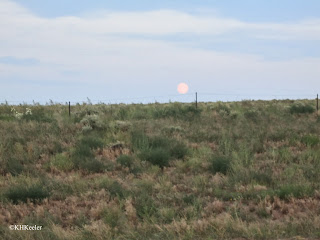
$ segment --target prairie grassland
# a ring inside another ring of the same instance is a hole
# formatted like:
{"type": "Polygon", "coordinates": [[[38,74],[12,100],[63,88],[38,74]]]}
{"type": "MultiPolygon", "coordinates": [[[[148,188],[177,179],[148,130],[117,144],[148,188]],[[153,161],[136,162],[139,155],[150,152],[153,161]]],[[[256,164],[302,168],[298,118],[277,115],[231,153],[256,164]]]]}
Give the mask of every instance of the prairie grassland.
{"type": "Polygon", "coordinates": [[[16,106],[0,105],[0,239],[181,239],[320,239],[320,118],[315,111],[315,102],[310,100],[269,101],[255,101],[200,103],[197,108],[192,104],[173,103],[167,104],[97,105],[85,104],[72,106],[72,116],[68,116],[67,107],[62,105],[22,105],[16,106]],[[10,231],[9,226],[13,224],[22,224],[43,226],[42,231],[10,231]]]}

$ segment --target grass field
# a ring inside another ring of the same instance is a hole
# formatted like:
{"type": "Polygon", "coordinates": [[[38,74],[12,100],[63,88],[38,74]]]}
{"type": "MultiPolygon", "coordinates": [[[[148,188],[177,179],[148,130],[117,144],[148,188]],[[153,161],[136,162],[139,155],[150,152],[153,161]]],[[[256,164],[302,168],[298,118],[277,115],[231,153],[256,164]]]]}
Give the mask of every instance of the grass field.
{"type": "Polygon", "coordinates": [[[47,239],[196,239],[320,239],[320,117],[315,113],[315,100],[275,100],[271,101],[247,101],[224,103],[199,103],[197,108],[192,104],[172,103],[168,104],[98,105],[85,104],[72,106],[72,113],[70,118],[65,105],[22,105],[18,106],[0,105],[0,239],[47,239]],[[13,224],[22,224],[43,226],[41,231],[11,231],[8,227],[13,224]]]}

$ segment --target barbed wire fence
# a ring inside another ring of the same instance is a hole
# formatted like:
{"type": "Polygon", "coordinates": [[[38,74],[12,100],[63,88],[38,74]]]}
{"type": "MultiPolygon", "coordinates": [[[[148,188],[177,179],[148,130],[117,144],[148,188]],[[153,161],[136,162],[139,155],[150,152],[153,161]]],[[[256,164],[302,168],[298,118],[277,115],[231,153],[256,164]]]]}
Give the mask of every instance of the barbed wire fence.
{"type": "Polygon", "coordinates": [[[107,105],[128,104],[141,104],[164,103],[180,102],[189,103],[195,103],[196,108],[199,102],[229,102],[234,101],[236,102],[246,100],[278,100],[293,99],[297,100],[300,99],[316,100],[316,108],[318,112],[319,105],[318,94],[316,96],[313,94],[258,94],[254,95],[233,93],[223,93],[197,92],[194,93],[182,94],[170,95],[154,96],[136,97],[132,97],[112,99],[90,99],[82,100],[74,101],[76,100],[66,101],[55,101],[51,100],[41,103],[33,100],[28,102],[23,100],[0,100],[0,105],[13,105],[11,106],[26,105],[68,105],[70,115],[72,105],[91,104],[103,104],[107,105]]]}
{"type": "Polygon", "coordinates": [[[314,94],[249,94],[227,93],[220,93],[198,92],[186,94],[167,95],[155,96],[133,97],[122,98],[98,99],[92,99],[88,98],[80,100],[71,99],[73,100],[51,100],[51,99],[39,101],[33,100],[16,100],[18,99],[11,100],[5,99],[7,98],[0,99],[0,104],[17,105],[30,105],[35,104],[46,105],[61,104],[65,104],[69,103],[73,105],[78,104],[138,104],[159,103],[182,102],[190,103],[198,101],[199,102],[215,102],[219,101],[226,102],[234,101],[253,100],[273,100],[296,99],[315,99],[317,96],[314,94]]]}

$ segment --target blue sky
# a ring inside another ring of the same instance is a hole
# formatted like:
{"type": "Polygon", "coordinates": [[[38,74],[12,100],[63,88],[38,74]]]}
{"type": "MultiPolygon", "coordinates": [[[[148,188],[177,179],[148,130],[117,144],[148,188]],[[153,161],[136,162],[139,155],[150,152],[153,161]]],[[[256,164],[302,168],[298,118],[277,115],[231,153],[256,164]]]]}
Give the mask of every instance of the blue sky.
{"type": "Polygon", "coordinates": [[[228,17],[232,17],[247,21],[284,21],[299,20],[302,18],[315,18],[319,16],[320,4],[319,0],[267,0],[218,0],[187,0],[156,0],[152,1],[148,0],[107,0],[95,0],[91,1],[83,0],[59,0],[51,1],[29,0],[16,0],[16,2],[26,7],[39,16],[48,17],[55,17],[72,15],[76,15],[90,11],[95,11],[101,9],[108,9],[118,11],[144,11],[162,9],[174,9],[192,12],[196,10],[202,10],[211,9],[221,15],[228,17]]]}
{"type": "Polygon", "coordinates": [[[44,102],[50,99],[57,101],[79,101],[89,99],[116,102],[116,98],[126,102],[173,101],[193,101],[195,91],[199,93],[199,98],[204,101],[225,100],[237,100],[253,98],[286,98],[311,97],[320,90],[320,3],[316,0],[283,0],[279,1],[271,0],[214,0],[198,1],[166,0],[158,1],[136,0],[112,1],[94,0],[90,1],[62,0],[51,1],[29,0],[0,0],[0,101],[37,101],[44,102]],[[176,86],[181,82],[186,82],[190,88],[190,94],[183,96],[177,95],[176,86]]]}

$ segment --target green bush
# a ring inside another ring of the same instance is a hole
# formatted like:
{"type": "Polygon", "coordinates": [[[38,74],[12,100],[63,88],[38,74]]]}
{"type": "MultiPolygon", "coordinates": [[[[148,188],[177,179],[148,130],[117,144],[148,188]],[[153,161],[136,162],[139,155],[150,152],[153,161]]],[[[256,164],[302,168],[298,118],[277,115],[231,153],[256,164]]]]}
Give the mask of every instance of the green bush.
{"type": "Polygon", "coordinates": [[[27,121],[34,121],[47,123],[51,123],[55,121],[54,117],[53,119],[53,114],[42,106],[31,107],[32,114],[24,114],[22,117],[22,119],[24,119],[27,121]]]}
{"type": "Polygon", "coordinates": [[[118,198],[123,199],[127,197],[128,193],[124,188],[123,190],[123,188],[119,182],[115,181],[113,181],[107,188],[107,189],[109,192],[112,198],[116,197],[120,197],[118,198]]]}
{"type": "Polygon", "coordinates": [[[80,161],[79,164],[79,168],[85,171],[92,173],[100,173],[104,171],[105,169],[105,165],[101,162],[96,159],[92,158],[93,159],[85,159],[80,161]]]}
{"type": "Polygon", "coordinates": [[[259,172],[251,171],[250,173],[252,180],[259,184],[261,184],[269,186],[273,185],[274,182],[272,176],[272,172],[270,171],[266,172],[268,173],[263,172],[259,172]]]}
{"type": "Polygon", "coordinates": [[[58,169],[59,170],[64,171],[68,171],[72,170],[74,166],[72,161],[67,155],[63,154],[56,154],[52,159],[51,158],[50,165],[58,169]]]}
{"type": "Polygon", "coordinates": [[[143,151],[148,149],[149,147],[149,139],[146,134],[145,134],[143,130],[133,130],[131,133],[131,139],[132,149],[135,151],[143,151]]]}
{"type": "Polygon", "coordinates": [[[169,165],[170,156],[170,152],[166,149],[160,148],[153,148],[155,149],[151,149],[142,153],[141,156],[142,159],[147,161],[153,164],[153,165],[157,165],[161,168],[162,168],[169,165]]]}
{"type": "Polygon", "coordinates": [[[21,163],[21,162],[16,159],[12,158],[14,159],[10,159],[7,163],[6,167],[6,171],[10,173],[12,176],[16,176],[20,174],[21,174],[22,170],[23,172],[24,167],[21,163]]]}
{"type": "Polygon", "coordinates": [[[72,154],[73,161],[74,160],[76,160],[77,163],[78,160],[76,159],[83,159],[87,157],[92,157],[94,156],[92,151],[89,146],[76,146],[76,148],[72,154]]]}
{"type": "Polygon", "coordinates": [[[117,228],[118,228],[118,230],[124,229],[126,225],[125,223],[126,219],[124,214],[121,210],[121,209],[115,207],[113,208],[108,208],[103,210],[102,214],[102,218],[105,223],[109,225],[112,229],[117,228]]]}
{"type": "Polygon", "coordinates": [[[90,136],[90,135],[88,136],[84,136],[80,141],[79,145],[80,145],[79,147],[87,146],[88,147],[91,149],[94,149],[103,148],[104,144],[104,143],[99,137],[95,136],[90,136]]]}
{"type": "Polygon", "coordinates": [[[290,197],[301,198],[311,196],[313,193],[313,188],[309,186],[299,185],[298,185],[291,184],[280,187],[280,189],[276,191],[276,193],[279,197],[281,199],[289,199],[290,197]]]}
{"type": "Polygon", "coordinates": [[[201,112],[200,108],[196,108],[195,105],[188,105],[176,102],[174,103],[170,103],[169,105],[163,106],[160,108],[155,108],[153,112],[152,113],[153,118],[157,119],[158,118],[170,118],[170,117],[188,121],[188,120],[192,120],[195,117],[199,116],[201,112]]]}
{"type": "Polygon", "coordinates": [[[77,144],[75,149],[72,154],[71,159],[75,167],[78,168],[82,169],[89,172],[96,172],[94,173],[103,172],[105,169],[105,165],[101,162],[94,158],[93,149],[102,148],[103,148],[104,144],[102,140],[99,138],[93,135],[87,135],[89,136],[84,136],[77,144]]]}
{"type": "Polygon", "coordinates": [[[306,114],[310,113],[308,114],[315,112],[315,108],[310,105],[300,103],[297,103],[293,104],[290,108],[290,113],[293,114],[306,114]]]}
{"type": "Polygon", "coordinates": [[[183,199],[183,202],[187,205],[194,205],[194,204],[197,200],[198,199],[194,194],[190,194],[188,195],[184,195],[182,201],[183,199]]]}
{"type": "Polygon", "coordinates": [[[83,130],[90,129],[104,129],[105,126],[101,119],[100,119],[98,115],[94,114],[95,115],[88,115],[84,116],[84,118],[80,121],[84,126],[83,125],[83,130]]]}
{"type": "Polygon", "coordinates": [[[5,115],[0,115],[0,121],[10,121],[8,122],[15,120],[15,117],[13,116],[11,116],[7,114],[5,115]]]}
{"type": "Polygon", "coordinates": [[[130,108],[126,106],[121,106],[119,110],[116,115],[116,119],[122,120],[126,120],[129,119],[130,112],[130,108]]]}
{"type": "Polygon", "coordinates": [[[186,154],[188,153],[188,149],[186,145],[184,143],[180,142],[175,142],[171,145],[170,152],[171,156],[178,159],[183,159],[186,154]]]}
{"type": "Polygon", "coordinates": [[[157,207],[153,199],[147,192],[143,191],[136,195],[136,197],[134,203],[134,205],[136,209],[137,216],[141,219],[149,219],[158,212],[157,207]]]}
{"type": "Polygon", "coordinates": [[[305,144],[306,146],[313,147],[319,144],[320,142],[320,140],[318,136],[312,135],[305,135],[307,136],[303,136],[301,140],[301,142],[305,144]]]}
{"type": "Polygon", "coordinates": [[[28,199],[32,202],[40,201],[44,199],[49,197],[50,194],[49,191],[39,184],[33,184],[35,185],[28,186],[22,185],[18,185],[10,187],[5,193],[4,196],[15,204],[17,204],[20,202],[26,202],[29,200],[28,199]]]}
{"type": "Polygon", "coordinates": [[[131,156],[126,155],[122,155],[118,157],[116,161],[117,161],[117,164],[118,162],[121,166],[131,168],[133,164],[133,157],[131,156]]]}
{"type": "Polygon", "coordinates": [[[160,148],[169,149],[171,144],[172,144],[172,140],[167,138],[168,137],[160,136],[155,136],[150,138],[149,139],[149,147],[154,149],[156,148],[160,148]]]}
{"type": "Polygon", "coordinates": [[[258,111],[254,109],[249,109],[251,110],[248,110],[244,112],[244,116],[245,118],[254,122],[257,122],[259,117],[259,113],[258,111]]]}
{"type": "Polygon", "coordinates": [[[214,156],[209,160],[210,162],[209,170],[214,174],[219,172],[226,175],[227,173],[231,168],[231,161],[230,157],[224,156],[214,156]]]}

